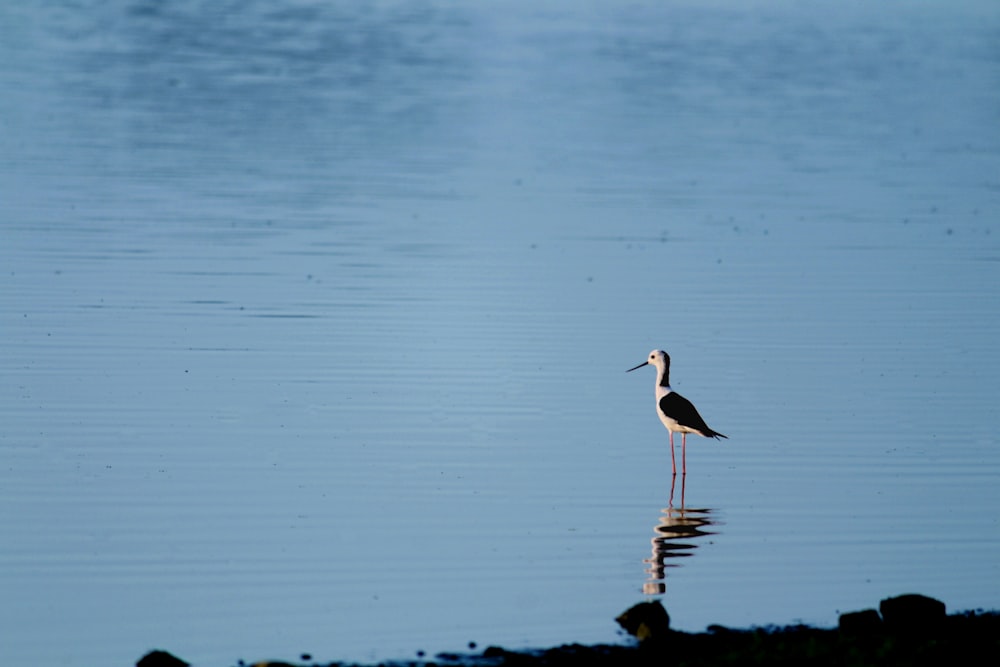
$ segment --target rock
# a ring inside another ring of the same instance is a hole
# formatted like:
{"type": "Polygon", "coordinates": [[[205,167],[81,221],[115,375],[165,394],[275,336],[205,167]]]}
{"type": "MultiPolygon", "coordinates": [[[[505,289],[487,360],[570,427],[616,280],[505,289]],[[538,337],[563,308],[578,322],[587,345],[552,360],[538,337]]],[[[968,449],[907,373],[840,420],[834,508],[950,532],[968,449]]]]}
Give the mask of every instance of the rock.
{"type": "Polygon", "coordinates": [[[879,633],[883,628],[883,622],[878,612],[874,609],[860,610],[862,611],[851,612],[840,615],[838,626],[841,633],[856,635],[865,635],[879,633]]]}
{"type": "Polygon", "coordinates": [[[922,633],[940,629],[946,618],[946,608],[944,603],[933,598],[917,594],[907,594],[885,599],[880,602],[879,609],[886,628],[892,632],[913,633],[922,633]]]}
{"type": "Polygon", "coordinates": [[[136,667],[190,667],[188,663],[165,651],[159,650],[152,650],[144,656],[136,663],[136,667]]]}
{"type": "Polygon", "coordinates": [[[636,604],[615,619],[628,633],[636,637],[642,643],[664,639],[669,631],[669,615],[658,600],[636,604]]]}

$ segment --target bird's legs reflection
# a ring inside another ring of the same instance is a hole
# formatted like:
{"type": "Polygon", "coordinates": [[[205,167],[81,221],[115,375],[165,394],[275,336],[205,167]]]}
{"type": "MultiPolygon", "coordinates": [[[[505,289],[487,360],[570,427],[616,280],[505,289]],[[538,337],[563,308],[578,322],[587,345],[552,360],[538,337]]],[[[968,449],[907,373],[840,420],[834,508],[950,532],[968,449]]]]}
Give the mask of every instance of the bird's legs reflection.
{"type": "Polygon", "coordinates": [[[679,566],[680,562],[672,562],[667,559],[672,559],[691,556],[698,545],[690,541],[715,532],[706,529],[717,523],[712,516],[713,510],[705,508],[690,508],[686,506],[685,498],[686,490],[686,476],[681,476],[680,507],[674,507],[676,477],[672,478],[670,495],[668,506],[662,510],[651,541],[652,549],[651,556],[644,561],[647,565],[646,572],[648,576],[643,588],[644,593],[651,595],[663,594],[666,588],[665,579],[666,568],[679,566]]]}

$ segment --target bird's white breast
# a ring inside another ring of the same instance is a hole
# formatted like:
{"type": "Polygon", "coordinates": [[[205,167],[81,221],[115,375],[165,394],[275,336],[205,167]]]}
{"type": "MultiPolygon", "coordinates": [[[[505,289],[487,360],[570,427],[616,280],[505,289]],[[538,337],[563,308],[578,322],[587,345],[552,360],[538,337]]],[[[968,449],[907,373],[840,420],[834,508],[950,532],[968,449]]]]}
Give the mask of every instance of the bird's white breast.
{"type": "Polygon", "coordinates": [[[668,394],[673,393],[669,387],[656,386],[656,412],[662,424],[670,431],[678,433],[697,433],[699,432],[689,427],[680,425],[676,420],[664,414],[660,407],[660,400],[668,394]]]}

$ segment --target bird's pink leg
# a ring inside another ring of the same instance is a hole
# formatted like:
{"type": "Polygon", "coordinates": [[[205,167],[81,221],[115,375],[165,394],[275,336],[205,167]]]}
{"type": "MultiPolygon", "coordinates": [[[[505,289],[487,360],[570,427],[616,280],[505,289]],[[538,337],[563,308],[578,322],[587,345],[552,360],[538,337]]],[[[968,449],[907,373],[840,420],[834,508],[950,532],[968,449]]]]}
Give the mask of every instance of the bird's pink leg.
{"type": "Polygon", "coordinates": [[[673,475],[676,476],[676,467],[674,449],[673,435],[673,431],[668,431],[669,435],[671,450],[671,458],[673,475]]]}
{"type": "Polygon", "coordinates": [[[686,475],[686,433],[682,433],[682,475],[686,475]]]}

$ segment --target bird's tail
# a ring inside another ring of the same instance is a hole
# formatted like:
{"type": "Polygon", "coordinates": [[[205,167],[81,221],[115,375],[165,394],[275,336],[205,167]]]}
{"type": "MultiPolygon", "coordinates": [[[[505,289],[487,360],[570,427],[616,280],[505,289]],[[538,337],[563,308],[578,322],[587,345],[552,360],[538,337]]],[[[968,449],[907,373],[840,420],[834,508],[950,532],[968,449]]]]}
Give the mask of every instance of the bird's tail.
{"type": "Polygon", "coordinates": [[[728,439],[728,436],[710,429],[706,434],[706,438],[707,437],[718,439],[722,438],[723,439],[728,439]]]}

